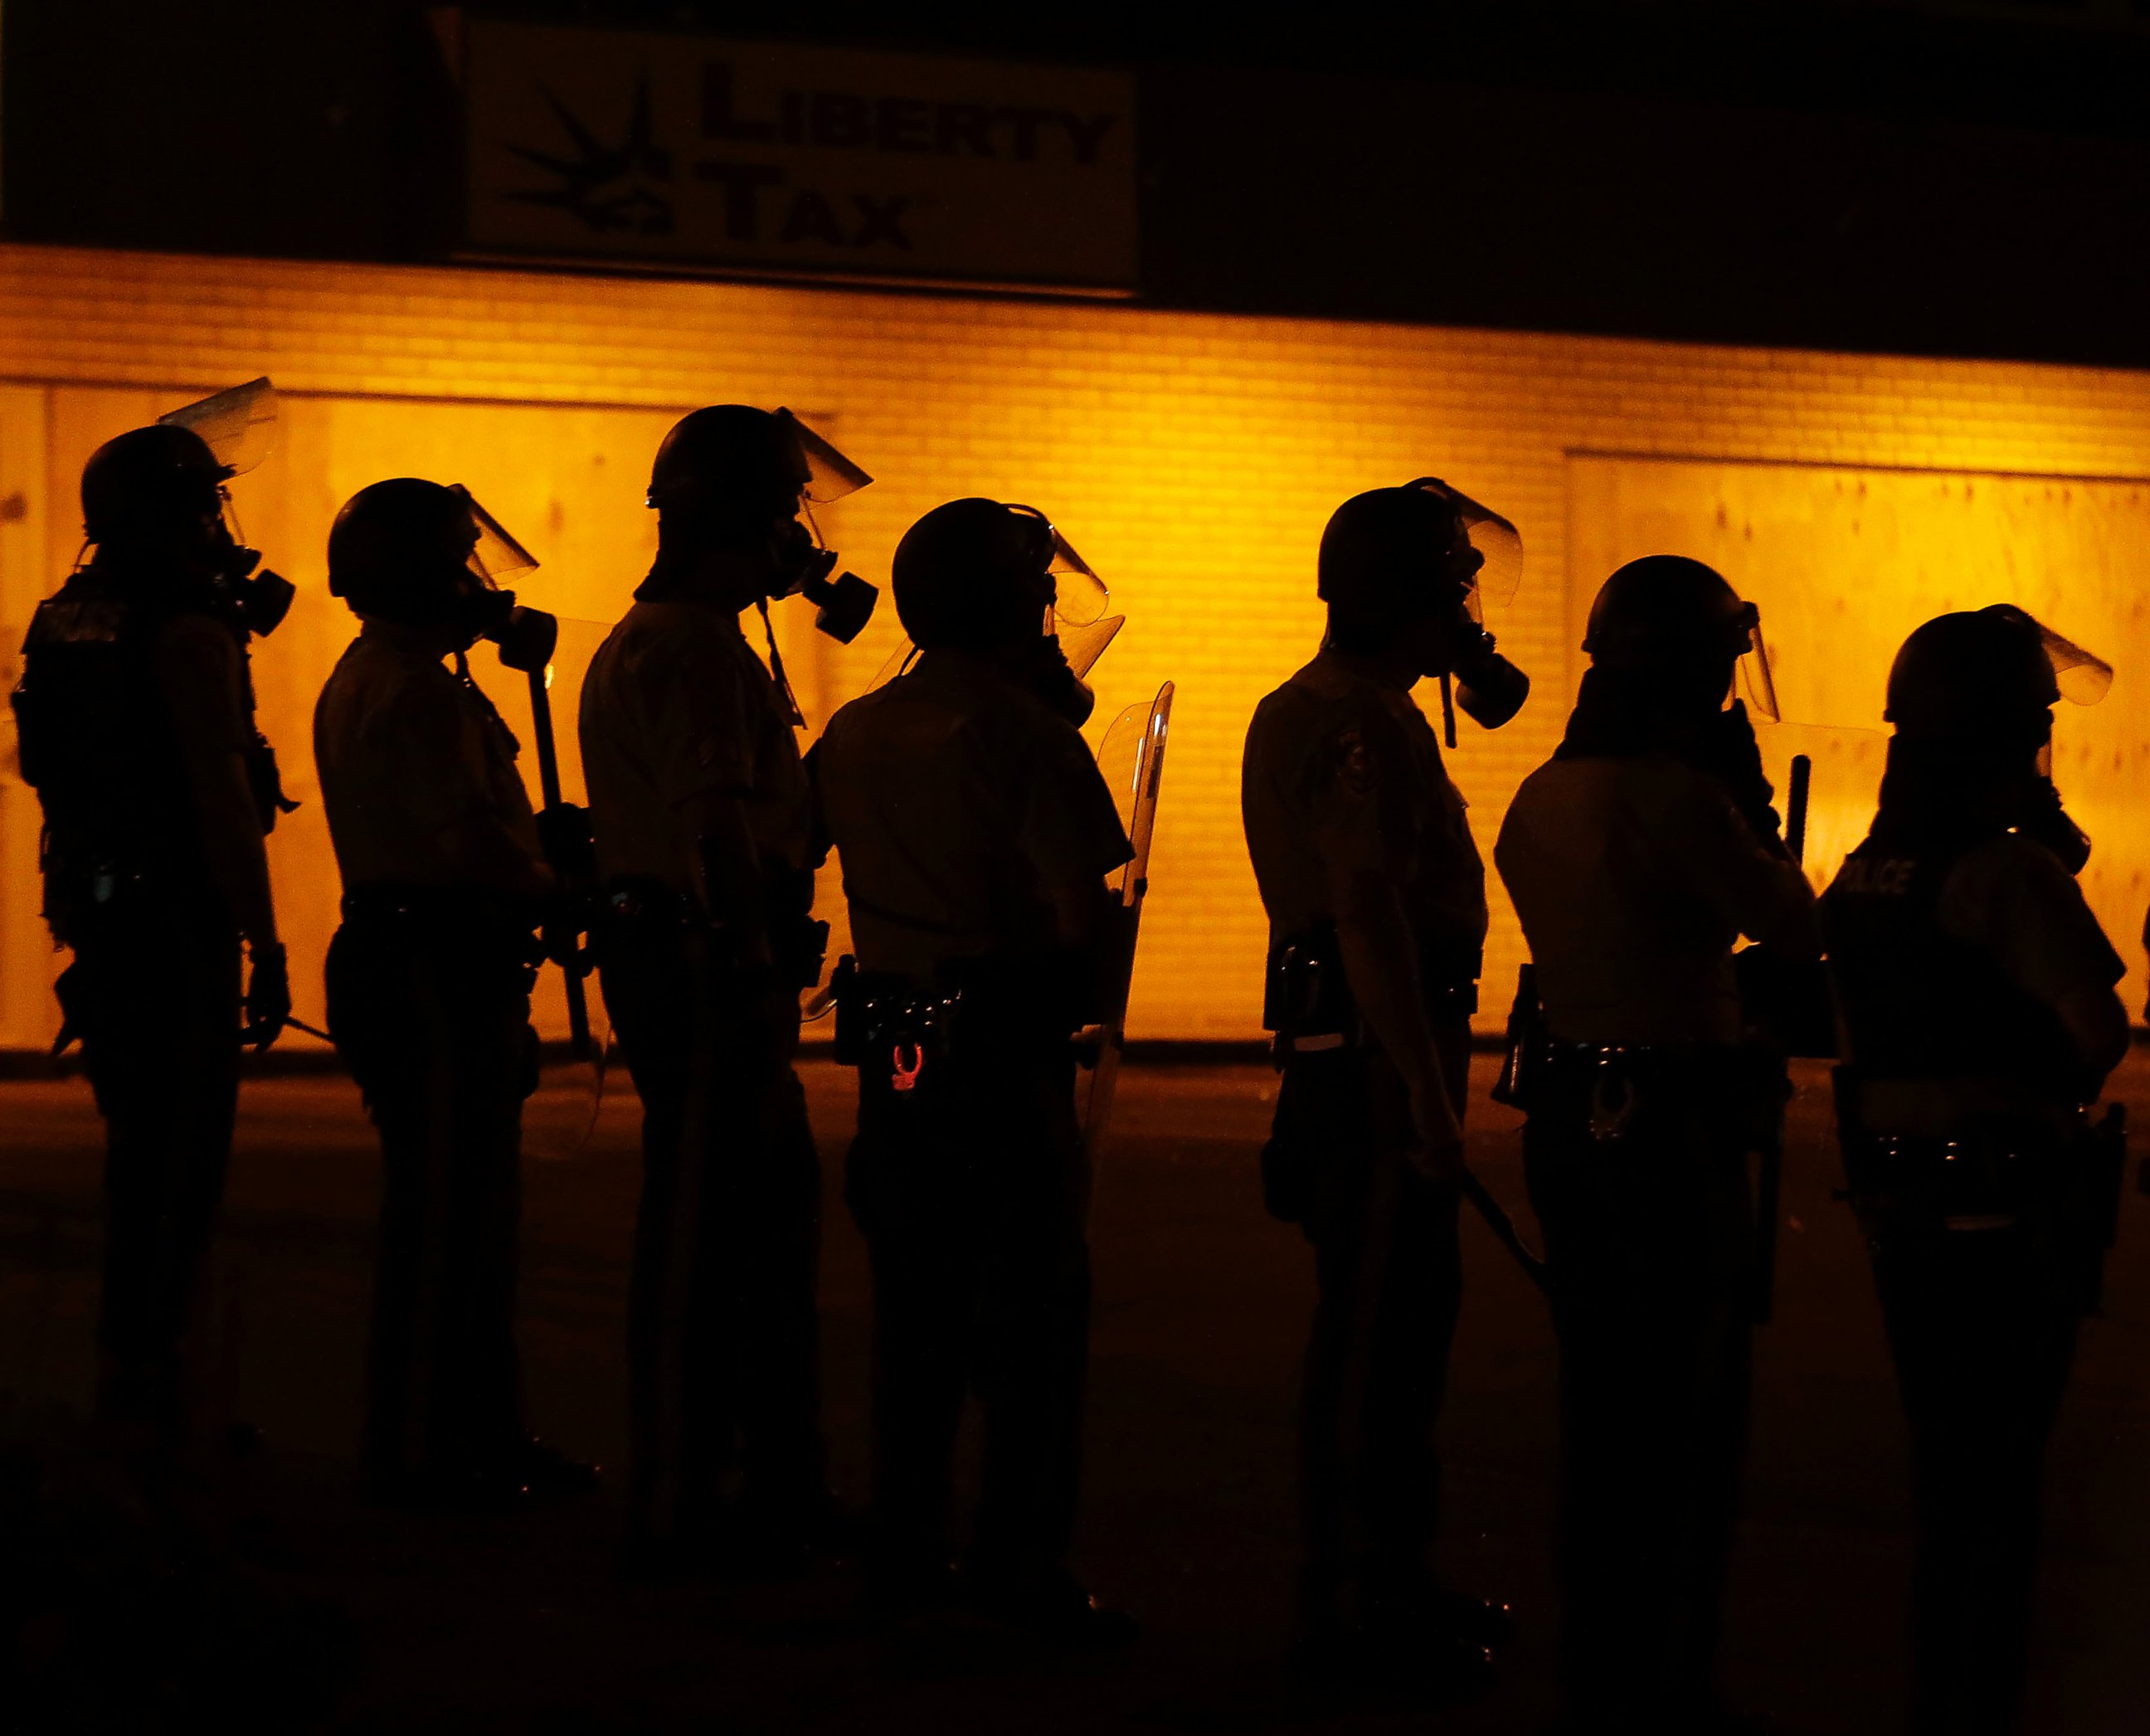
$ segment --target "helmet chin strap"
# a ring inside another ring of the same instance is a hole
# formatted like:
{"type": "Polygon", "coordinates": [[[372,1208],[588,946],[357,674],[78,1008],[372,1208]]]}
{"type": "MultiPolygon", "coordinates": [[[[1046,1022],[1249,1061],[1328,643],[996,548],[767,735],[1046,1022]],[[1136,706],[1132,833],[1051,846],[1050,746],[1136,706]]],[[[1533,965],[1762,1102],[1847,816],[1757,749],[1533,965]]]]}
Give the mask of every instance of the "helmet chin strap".
{"type": "Polygon", "coordinates": [[[764,627],[770,669],[786,709],[790,722],[794,728],[805,728],[805,720],[791,688],[774,634],[768,598],[763,597],[755,601],[764,627]]]}

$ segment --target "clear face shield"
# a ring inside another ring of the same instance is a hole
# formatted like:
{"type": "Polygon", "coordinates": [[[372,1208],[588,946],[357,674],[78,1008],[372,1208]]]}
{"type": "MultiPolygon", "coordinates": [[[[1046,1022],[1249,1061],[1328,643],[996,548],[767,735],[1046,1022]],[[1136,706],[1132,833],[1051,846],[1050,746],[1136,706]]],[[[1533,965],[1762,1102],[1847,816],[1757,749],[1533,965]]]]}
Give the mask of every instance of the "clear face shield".
{"type": "Polygon", "coordinates": [[[813,512],[871,484],[874,479],[789,408],[779,408],[775,416],[794,443],[805,478],[800,488],[800,515],[810,542],[780,596],[803,595],[817,605],[816,629],[843,643],[851,643],[869,622],[878,600],[878,588],[848,571],[834,574],[839,557],[826,543],[813,512]]]}
{"type": "MultiPolygon", "coordinates": [[[[2111,688],[2114,674],[2112,664],[2025,613],[2024,618],[2036,627],[2061,698],[2073,704],[2086,707],[2099,704],[2111,688]]],[[[2052,749],[2050,737],[2039,749],[2036,764],[2039,776],[2050,780],[2052,774],[2052,749]]]]}
{"type": "Polygon", "coordinates": [[[1768,651],[1759,623],[1759,609],[1752,603],[1743,603],[1737,628],[1741,635],[1732,686],[1728,689],[1725,703],[1728,709],[1735,699],[1744,696],[1750,711],[1759,712],[1771,723],[1781,721],[1781,710],[1771,671],[1768,651]]]}
{"type": "Polygon", "coordinates": [[[1529,676],[1496,651],[1494,637],[1484,628],[1484,607],[1488,598],[1497,609],[1512,601],[1521,580],[1524,551],[1513,522],[1436,477],[1421,477],[1410,485],[1439,499],[1454,512],[1466,539],[1465,546],[1451,551],[1466,590],[1461,605],[1472,630],[1460,634],[1452,672],[1441,674],[1445,742],[1452,749],[1457,744],[1454,714],[1457,705],[1483,728],[1497,729],[1513,719],[1527,697],[1529,676]]]}
{"type": "Polygon", "coordinates": [[[264,376],[167,412],[157,418],[159,425],[186,428],[209,446],[222,473],[218,487],[228,546],[214,583],[239,620],[250,633],[265,637],[282,623],[295,596],[295,588],[277,573],[259,568],[262,556],[249,546],[225,482],[258,467],[275,449],[279,411],[278,396],[269,377],[264,376]]]}
{"type": "Polygon", "coordinates": [[[1476,569],[1469,578],[1463,608],[1472,622],[1483,625],[1485,603],[1489,599],[1496,609],[1513,600],[1522,572],[1523,553],[1520,534],[1512,522],[1440,479],[1429,477],[1416,479],[1410,485],[1440,499],[1456,513],[1471,551],[1479,558],[1476,569]]]}
{"type": "Polygon", "coordinates": [[[1055,638],[1078,683],[1097,663],[1124,623],[1124,617],[1108,615],[1110,599],[1108,588],[1057,527],[1037,508],[1010,503],[1010,510],[1035,517],[1052,537],[1052,549],[1047,573],[1052,586],[1052,598],[1043,615],[1042,632],[1055,638]]]}
{"type": "Polygon", "coordinates": [[[270,378],[263,376],[167,412],[157,419],[159,425],[183,426],[204,439],[228,476],[245,474],[257,467],[275,448],[280,401],[270,378]]]}
{"type": "Polygon", "coordinates": [[[2111,664],[2069,640],[2041,623],[2036,624],[2062,698],[2080,706],[2093,706],[2101,702],[2111,688],[2115,673],[2111,664]]]}
{"type": "Polygon", "coordinates": [[[500,583],[511,575],[534,571],[539,562],[462,483],[447,485],[469,512],[473,537],[462,563],[472,583],[464,593],[462,623],[476,636],[495,643],[505,665],[526,674],[544,670],[558,638],[558,618],[543,610],[519,606],[515,592],[500,583]]]}

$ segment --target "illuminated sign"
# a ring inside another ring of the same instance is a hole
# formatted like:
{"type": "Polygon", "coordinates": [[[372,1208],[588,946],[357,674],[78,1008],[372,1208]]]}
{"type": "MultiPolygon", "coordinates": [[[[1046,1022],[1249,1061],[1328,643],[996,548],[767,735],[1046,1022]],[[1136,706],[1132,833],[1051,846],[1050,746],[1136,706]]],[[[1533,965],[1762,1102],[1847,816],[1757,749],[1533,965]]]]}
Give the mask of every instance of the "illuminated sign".
{"type": "Polygon", "coordinates": [[[478,252],[1108,290],[1133,289],[1137,278],[1133,79],[1127,73],[471,19],[465,35],[467,244],[478,252]]]}

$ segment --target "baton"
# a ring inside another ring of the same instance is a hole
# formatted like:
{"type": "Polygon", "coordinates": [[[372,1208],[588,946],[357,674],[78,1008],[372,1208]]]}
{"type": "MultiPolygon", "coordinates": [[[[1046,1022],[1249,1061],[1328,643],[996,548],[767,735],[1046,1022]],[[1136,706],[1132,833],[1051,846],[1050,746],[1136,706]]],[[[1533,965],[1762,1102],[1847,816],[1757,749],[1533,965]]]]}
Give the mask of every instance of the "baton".
{"type": "Polygon", "coordinates": [[[1460,1181],[1461,1192],[1542,1294],[1552,1294],[1546,1260],[1524,1242],[1511,1216],[1475,1174],[1466,1169],[1460,1181]]]}
{"type": "MultiPolygon", "coordinates": [[[[527,671],[538,760],[542,796],[548,810],[558,809],[563,803],[545,666],[527,671]]],[[[572,1053],[577,1060],[587,1059],[590,1052],[590,1031],[584,982],[573,963],[561,965],[568,1009],[572,1053]]]]}
{"type": "MultiPolygon", "coordinates": [[[[1776,1137],[1759,1155],[1757,1185],[1757,1246],[1755,1318],[1758,1324],[1767,1324],[1772,1319],[1780,1205],[1784,1137],[1781,1114],[1776,1137]]],[[[1790,762],[1784,836],[1787,850],[1794,865],[1803,865],[1810,791],[1811,758],[1803,754],[1794,755],[1790,762]]]]}
{"type": "MultiPolygon", "coordinates": [[[[294,1017],[288,1016],[281,1021],[281,1027],[295,1029],[333,1045],[334,1040],[328,1032],[294,1017]]],[[[242,1026],[238,1032],[238,1041],[243,1047],[256,1041],[254,1033],[260,1027],[242,1026]]],[[[54,1058],[63,1052],[67,1042],[73,1040],[75,1033],[64,1028],[61,1034],[65,1042],[57,1040],[52,1052],[54,1058]]]]}

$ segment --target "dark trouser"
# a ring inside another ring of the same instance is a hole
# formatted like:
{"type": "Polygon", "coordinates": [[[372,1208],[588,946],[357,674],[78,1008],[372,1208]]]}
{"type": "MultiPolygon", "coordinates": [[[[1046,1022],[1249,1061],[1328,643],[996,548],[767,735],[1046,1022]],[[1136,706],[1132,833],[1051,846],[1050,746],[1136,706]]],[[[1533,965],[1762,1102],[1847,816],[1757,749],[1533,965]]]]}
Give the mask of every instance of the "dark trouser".
{"type": "Polygon", "coordinates": [[[97,1104],[106,1123],[106,1245],[98,1335],[104,1362],[98,1405],[109,1415],[142,1417],[173,1429],[181,1421],[181,1350],[196,1304],[225,1181],[237,1104],[241,968],[239,936],[219,906],[208,904],[130,909],[79,925],[66,994],[68,1015],[79,1033],[97,1104]]]}
{"type": "MultiPolygon", "coordinates": [[[[1317,1632],[1341,1620],[1340,1603],[1355,1580],[1363,1598],[1421,1582],[1437,1521],[1440,1467],[1434,1436],[1461,1300],[1456,1190],[1422,1178],[1403,1159],[1412,1131],[1404,1082],[1377,1052],[1348,1048],[1295,1056],[1284,1074],[1266,1164],[1272,1208],[1303,1227],[1315,1251],[1318,1299],[1305,1360],[1300,1419],[1303,1522],[1302,1625],[1317,1632]]],[[[1468,1026],[1458,1025],[1436,1033],[1458,1116],[1467,1090],[1468,1026]]]]}
{"type": "Polygon", "coordinates": [[[2038,1546],[2038,1489],[2043,1451],[2065,1389],[2075,1344],[2080,1296],[2069,1282],[2080,1275],[2055,1241],[2021,1229],[1951,1232],[1937,1225],[1883,1231],[1875,1245],[1875,1274],[1910,1429],[1917,1531],[1914,1626],[1918,1730],[1925,1736],[2001,1736],[2016,1728],[2038,1546]]]}
{"type": "Polygon", "coordinates": [[[1090,1296],[1087,1224],[1088,1175],[1072,1104],[1073,1062],[1050,1038],[928,1064],[912,1092],[897,1093],[885,1067],[861,1067],[859,1132],[850,1156],[846,1195],[871,1252],[874,1301],[875,1568],[895,1574],[945,1562],[950,1554],[951,1456],[966,1393],[977,1394],[984,1426],[982,1482],[971,1555],[982,1574],[1024,1581],[1057,1571],[1069,1547],[1078,1493],[1090,1296]]]}
{"type": "Polygon", "coordinates": [[[491,1469],[517,1447],[523,1433],[514,1326],[520,1201],[521,1106],[535,1083],[535,1039],[528,1023],[529,972],[519,953],[525,936],[482,919],[424,921],[389,915],[347,919],[331,942],[326,969],[329,1021],[340,1052],[361,1087],[380,1137],[384,1166],[378,1264],[369,1355],[363,1460],[368,1479],[386,1482],[416,1471],[448,1475],[491,1469]]]}
{"type": "Polygon", "coordinates": [[[1529,1191],[1545,1233],[1561,1360],[1562,1459],[1559,1567],[1563,1607],[1560,1669],[1571,1712],[1621,1728],[1670,1728],[1708,1705],[1748,1420],[1754,1231],[1746,1168],[1746,1130],[1715,1081],[1667,1079],[1617,1138],[1593,1140],[1582,1107],[1557,1099],[1531,1117],[1524,1135],[1529,1191]]]}
{"type": "Polygon", "coordinates": [[[643,1106],[643,1183],[636,1227],[629,1301],[630,1522],[639,1535],[705,1536],[719,1521],[732,1466],[742,1471],[741,1516],[781,1529],[812,1522],[826,1495],[819,1416],[817,1281],[820,1223],[818,1160],[793,1059],[798,1040],[795,996],[742,999],[713,971],[707,935],[675,922],[649,918],[618,921],[604,935],[602,976],[605,1003],[643,1106]]]}

